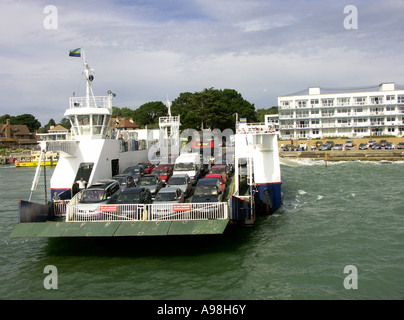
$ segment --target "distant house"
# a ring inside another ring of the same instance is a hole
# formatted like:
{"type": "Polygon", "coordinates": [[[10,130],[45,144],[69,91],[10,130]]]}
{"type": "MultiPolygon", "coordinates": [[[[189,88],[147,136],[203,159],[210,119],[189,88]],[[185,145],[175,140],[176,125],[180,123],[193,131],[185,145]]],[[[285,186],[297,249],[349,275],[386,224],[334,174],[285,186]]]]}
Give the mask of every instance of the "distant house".
{"type": "Polygon", "coordinates": [[[0,145],[8,147],[19,147],[24,146],[28,147],[38,145],[38,140],[35,134],[31,133],[26,125],[10,125],[10,119],[6,119],[6,124],[0,124],[0,145]]]}
{"type": "Polygon", "coordinates": [[[47,133],[43,134],[38,134],[39,137],[40,135],[41,140],[45,141],[60,140],[67,140],[67,138],[69,134],[69,130],[64,127],[60,125],[55,125],[57,126],[51,126],[47,133]]]}
{"type": "Polygon", "coordinates": [[[138,129],[141,127],[139,125],[135,124],[132,117],[128,120],[124,118],[123,118],[115,117],[117,118],[112,118],[110,124],[112,129],[113,128],[124,130],[133,130],[138,129]]]}

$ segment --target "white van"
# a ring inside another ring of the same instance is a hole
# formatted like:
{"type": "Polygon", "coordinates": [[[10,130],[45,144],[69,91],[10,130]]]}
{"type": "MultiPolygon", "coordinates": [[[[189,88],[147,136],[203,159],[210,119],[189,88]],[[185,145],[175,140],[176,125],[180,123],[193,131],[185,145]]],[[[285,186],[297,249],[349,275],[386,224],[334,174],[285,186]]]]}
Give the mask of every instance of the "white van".
{"type": "Polygon", "coordinates": [[[176,159],[174,167],[173,175],[180,174],[186,174],[191,178],[192,184],[196,183],[200,175],[201,168],[200,163],[200,155],[197,153],[185,153],[183,154],[182,154],[176,159]]]}

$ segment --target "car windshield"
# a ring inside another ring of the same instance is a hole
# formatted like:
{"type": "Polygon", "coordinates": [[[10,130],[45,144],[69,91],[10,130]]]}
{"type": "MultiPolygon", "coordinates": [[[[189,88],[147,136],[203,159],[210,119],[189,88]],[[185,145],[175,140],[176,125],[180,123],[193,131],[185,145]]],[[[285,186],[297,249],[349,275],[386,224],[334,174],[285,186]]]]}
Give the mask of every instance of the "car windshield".
{"type": "Polygon", "coordinates": [[[140,201],[140,197],[139,193],[121,193],[116,200],[115,203],[119,204],[120,203],[129,203],[127,204],[134,203],[139,203],[140,201]]]}
{"type": "Polygon", "coordinates": [[[93,203],[100,202],[106,199],[106,195],[105,190],[86,189],[85,191],[84,189],[83,195],[80,201],[82,203],[93,203]]]}
{"type": "Polygon", "coordinates": [[[175,164],[174,170],[179,171],[186,171],[195,170],[195,165],[192,163],[179,163],[175,164]]]}
{"type": "Polygon", "coordinates": [[[221,174],[225,173],[225,170],[222,168],[213,168],[211,171],[212,173],[217,174],[221,174]]]}
{"type": "Polygon", "coordinates": [[[155,201],[170,201],[177,200],[176,193],[177,192],[165,192],[161,193],[158,193],[155,199],[155,201]]]}
{"type": "Polygon", "coordinates": [[[140,186],[146,186],[155,185],[156,183],[155,178],[142,178],[139,183],[140,186]]]}
{"type": "Polygon", "coordinates": [[[140,169],[138,168],[129,168],[125,169],[123,173],[126,174],[139,175],[140,173],[140,169]]]}
{"type": "Polygon", "coordinates": [[[174,176],[169,179],[169,184],[172,185],[182,185],[186,184],[186,181],[184,177],[178,177],[174,176]]]}
{"type": "Polygon", "coordinates": [[[216,190],[215,186],[198,186],[195,190],[194,195],[217,195],[217,188],[216,190]]]}
{"type": "Polygon", "coordinates": [[[167,174],[167,171],[164,169],[155,169],[154,168],[153,173],[155,173],[159,175],[167,174]]]}

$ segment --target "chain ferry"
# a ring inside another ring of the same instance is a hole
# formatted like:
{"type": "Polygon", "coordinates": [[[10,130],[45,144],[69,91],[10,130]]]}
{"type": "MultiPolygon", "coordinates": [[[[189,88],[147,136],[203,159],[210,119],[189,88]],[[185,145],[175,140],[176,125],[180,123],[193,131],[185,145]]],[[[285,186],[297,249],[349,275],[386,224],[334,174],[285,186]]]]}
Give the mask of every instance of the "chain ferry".
{"type": "MultiPolygon", "coordinates": [[[[195,197],[212,184],[198,182],[202,180],[220,180],[215,178],[205,179],[204,175],[212,168],[211,160],[207,161],[200,153],[197,157],[185,157],[179,133],[180,117],[171,115],[170,105],[167,101],[169,115],[160,119],[157,139],[151,131],[133,130],[117,130],[111,127],[113,93],[109,90],[107,96],[94,96],[92,89],[93,71],[86,62],[83,50],[84,70],[83,74],[86,81],[86,95],[82,97],[71,97],[65,115],[71,121],[71,132],[64,140],[40,141],[41,159],[48,152],[58,152],[59,158],[50,180],[50,189],[45,185],[45,204],[31,202],[31,195],[36,189],[42,168],[38,164],[28,200],[19,200],[19,211],[18,222],[9,237],[116,237],[221,234],[231,225],[252,226],[258,214],[271,214],[281,206],[281,175],[276,133],[268,125],[237,122],[235,132],[223,147],[225,156],[216,159],[214,165],[226,167],[224,186],[215,190],[217,197],[195,197]],[[187,176],[182,169],[197,171],[191,193],[182,198],[178,197],[173,202],[133,201],[146,189],[140,185],[113,192],[114,188],[106,189],[99,201],[87,201],[101,183],[108,184],[115,176],[123,174],[124,170],[143,162],[175,164],[172,177],[187,176]],[[74,189],[77,180],[87,181],[87,189],[74,189]],[[119,201],[123,194],[130,201],[119,201]],[[191,164],[181,159],[186,159],[192,159],[191,164]]],[[[194,149],[187,151],[193,153],[194,149]]]]}

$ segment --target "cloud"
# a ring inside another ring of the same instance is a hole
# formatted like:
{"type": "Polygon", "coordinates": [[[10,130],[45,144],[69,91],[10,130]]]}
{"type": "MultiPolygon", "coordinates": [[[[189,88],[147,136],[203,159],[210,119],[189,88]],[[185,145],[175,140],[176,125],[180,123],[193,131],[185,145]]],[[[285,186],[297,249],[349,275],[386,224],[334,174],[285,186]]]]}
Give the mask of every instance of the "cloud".
{"type": "Polygon", "coordinates": [[[88,61],[95,69],[94,92],[98,95],[104,95],[108,89],[117,93],[114,105],[135,108],[149,101],[165,100],[167,95],[173,100],[182,92],[200,91],[210,87],[235,89],[258,108],[276,105],[278,96],[302,90],[312,85],[331,87],[363,86],[389,80],[404,84],[402,66],[404,38],[403,1],[393,0],[350,1],[358,10],[358,30],[345,30],[343,23],[346,16],[343,11],[345,4],[329,0],[282,1],[254,0],[222,0],[116,1],[112,0],[68,1],[54,0],[53,5],[58,9],[58,30],[46,30],[43,25],[46,3],[42,1],[3,0],[0,9],[0,68],[1,94],[0,114],[32,113],[45,125],[51,116],[57,121],[61,119],[73,91],[84,92],[84,83],[81,79],[82,59],[68,57],[68,50],[80,47],[85,48],[88,61]]]}

